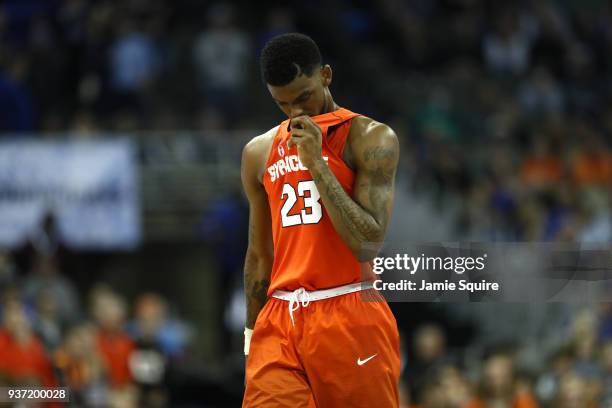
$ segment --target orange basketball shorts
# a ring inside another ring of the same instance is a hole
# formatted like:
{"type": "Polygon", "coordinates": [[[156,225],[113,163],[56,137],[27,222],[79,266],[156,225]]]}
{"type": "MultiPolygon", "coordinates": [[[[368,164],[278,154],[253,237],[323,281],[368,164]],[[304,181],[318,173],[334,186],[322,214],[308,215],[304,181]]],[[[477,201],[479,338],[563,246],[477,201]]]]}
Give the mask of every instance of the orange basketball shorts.
{"type": "Polygon", "coordinates": [[[293,312],[293,323],[289,313],[288,301],[270,298],[258,316],[252,336],[246,371],[246,388],[242,407],[255,408],[303,408],[307,407],[328,408],[348,407],[355,408],[395,408],[399,406],[398,386],[400,371],[399,336],[396,321],[387,303],[377,291],[371,289],[311,302],[293,312]]]}

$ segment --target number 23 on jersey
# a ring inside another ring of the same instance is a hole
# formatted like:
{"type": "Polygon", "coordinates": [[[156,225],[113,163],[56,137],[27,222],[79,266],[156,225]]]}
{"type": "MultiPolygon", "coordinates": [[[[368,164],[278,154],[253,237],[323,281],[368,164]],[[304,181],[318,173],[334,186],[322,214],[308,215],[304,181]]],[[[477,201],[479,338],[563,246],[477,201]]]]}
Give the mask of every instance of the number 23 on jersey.
{"type": "Polygon", "coordinates": [[[287,182],[283,186],[282,199],[285,201],[281,208],[281,221],[283,227],[289,227],[304,224],[316,224],[322,219],[322,208],[320,202],[320,195],[313,180],[299,181],[296,188],[287,182]],[[298,196],[303,198],[304,208],[300,209],[299,213],[290,214],[294,208],[298,200],[298,196]]]}

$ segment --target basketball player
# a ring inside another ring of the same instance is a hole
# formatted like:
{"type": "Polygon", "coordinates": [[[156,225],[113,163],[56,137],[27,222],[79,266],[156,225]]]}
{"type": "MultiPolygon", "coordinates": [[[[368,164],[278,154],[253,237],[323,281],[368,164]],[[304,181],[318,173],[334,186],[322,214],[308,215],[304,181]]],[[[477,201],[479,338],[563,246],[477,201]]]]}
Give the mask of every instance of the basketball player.
{"type": "Polygon", "coordinates": [[[334,101],[329,89],[332,79],[332,67],[322,64],[318,47],[308,36],[293,33],[275,37],[266,44],[261,55],[262,74],[272,98],[289,119],[249,142],[244,148],[241,169],[243,184],[250,206],[249,239],[245,265],[245,282],[247,317],[245,333],[246,385],[243,407],[279,407],[301,408],[315,405],[320,408],[354,407],[398,407],[398,384],[400,371],[399,338],[396,322],[386,302],[371,286],[372,272],[363,247],[382,244],[390,217],[399,149],[397,137],[388,126],[340,107],[334,101]]]}

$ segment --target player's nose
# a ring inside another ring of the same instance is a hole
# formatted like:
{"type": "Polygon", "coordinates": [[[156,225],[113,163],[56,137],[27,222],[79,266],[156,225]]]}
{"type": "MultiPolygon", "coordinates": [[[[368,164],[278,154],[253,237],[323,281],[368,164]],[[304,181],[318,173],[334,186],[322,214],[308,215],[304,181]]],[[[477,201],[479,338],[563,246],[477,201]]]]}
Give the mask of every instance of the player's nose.
{"type": "Polygon", "coordinates": [[[291,107],[290,110],[290,116],[292,119],[297,117],[300,116],[304,115],[304,112],[303,108],[299,107],[291,107]]]}

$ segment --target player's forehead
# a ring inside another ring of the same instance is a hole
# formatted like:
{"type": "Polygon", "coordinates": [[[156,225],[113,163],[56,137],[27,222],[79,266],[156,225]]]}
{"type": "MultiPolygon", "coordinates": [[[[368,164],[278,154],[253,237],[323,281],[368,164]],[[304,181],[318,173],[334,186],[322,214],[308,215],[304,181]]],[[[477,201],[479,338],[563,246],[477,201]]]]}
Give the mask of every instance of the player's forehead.
{"type": "Polygon", "coordinates": [[[310,76],[304,75],[304,74],[297,76],[294,80],[287,84],[282,86],[273,86],[269,84],[267,86],[273,98],[278,102],[283,102],[290,103],[305,93],[313,91],[316,86],[316,73],[310,76]]]}

